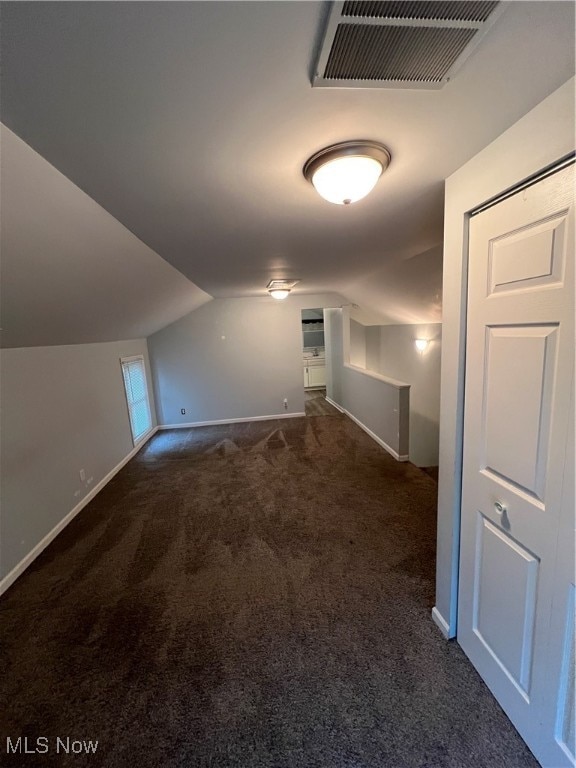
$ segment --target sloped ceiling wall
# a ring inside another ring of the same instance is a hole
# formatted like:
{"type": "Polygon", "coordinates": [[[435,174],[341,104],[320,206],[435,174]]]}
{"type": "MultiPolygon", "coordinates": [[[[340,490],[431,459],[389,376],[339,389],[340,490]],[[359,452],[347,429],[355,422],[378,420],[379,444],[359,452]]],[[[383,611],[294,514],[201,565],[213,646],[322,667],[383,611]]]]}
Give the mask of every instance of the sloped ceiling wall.
{"type": "Polygon", "coordinates": [[[86,343],[146,337],[208,301],[212,298],[159,256],[7,128],[1,125],[1,195],[2,227],[1,236],[2,272],[0,315],[2,319],[1,347],[20,347],[86,343]]]}
{"type": "Polygon", "coordinates": [[[365,325],[391,324],[396,325],[432,322],[442,322],[442,281],[443,249],[441,244],[409,258],[389,260],[367,274],[361,275],[347,286],[346,293],[352,302],[358,302],[358,309],[353,310],[352,317],[365,325]]]}

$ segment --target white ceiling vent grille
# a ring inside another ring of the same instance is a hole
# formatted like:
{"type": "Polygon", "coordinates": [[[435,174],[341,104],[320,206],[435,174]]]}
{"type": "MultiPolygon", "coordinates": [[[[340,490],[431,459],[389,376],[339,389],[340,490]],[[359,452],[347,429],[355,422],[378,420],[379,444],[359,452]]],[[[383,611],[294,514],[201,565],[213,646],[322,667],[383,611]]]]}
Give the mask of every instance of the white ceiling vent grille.
{"type": "Polygon", "coordinates": [[[416,0],[381,2],[373,0],[347,0],[333,3],[313,80],[313,87],[399,88],[439,89],[445,85],[477,45],[486,32],[503,10],[503,4],[496,2],[477,2],[473,0],[440,2],[416,0]]]}

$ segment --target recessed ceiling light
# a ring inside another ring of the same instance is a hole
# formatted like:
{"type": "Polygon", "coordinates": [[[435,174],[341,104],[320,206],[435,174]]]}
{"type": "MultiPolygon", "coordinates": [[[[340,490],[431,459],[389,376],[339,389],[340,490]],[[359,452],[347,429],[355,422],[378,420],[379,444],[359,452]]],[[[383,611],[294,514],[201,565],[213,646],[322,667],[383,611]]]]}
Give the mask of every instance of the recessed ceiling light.
{"type": "Polygon", "coordinates": [[[286,299],[291,290],[299,281],[297,280],[283,280],[279,279],[277,280],[271,280],[267,286],[267,290],[272,297],[278,300],[286,299]]]}
{"type": "Polygon", "coordinates": [[[328,201],[336,204],[347,205],[363,198],[373,189],[382,174],[390,164],[391,156],[386,147],[376,142],[359,140],[344,142],[327,147],[314,154],[304,165],[303,172],[306,179],[311,182],[319,194],[328,201]]]}

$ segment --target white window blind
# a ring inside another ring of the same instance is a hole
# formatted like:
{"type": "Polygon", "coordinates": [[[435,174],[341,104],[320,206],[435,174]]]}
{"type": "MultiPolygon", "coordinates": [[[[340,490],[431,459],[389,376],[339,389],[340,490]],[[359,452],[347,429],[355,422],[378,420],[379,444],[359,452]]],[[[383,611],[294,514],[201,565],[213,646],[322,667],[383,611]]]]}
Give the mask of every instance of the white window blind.
{"type": "Polygon", "coordinates": [[[121,360],[122,371],[123,375],[133,440],[134,444],[151,429],[152,424],[148,396],[144,361],[142,357],[135,357],[121,360]]]}

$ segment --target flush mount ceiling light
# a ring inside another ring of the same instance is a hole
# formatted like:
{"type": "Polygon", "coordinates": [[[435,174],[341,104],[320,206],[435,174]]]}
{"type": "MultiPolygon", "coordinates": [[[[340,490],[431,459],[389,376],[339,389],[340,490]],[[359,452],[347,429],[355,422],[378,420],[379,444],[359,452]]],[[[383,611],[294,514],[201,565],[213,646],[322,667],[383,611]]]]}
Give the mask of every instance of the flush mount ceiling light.
{"type": "Polygon", "coordinates": [[[319,194],[328,201],[336,204],[347,205],[363,198],[373,189],[382,174],[390,164],[391,156],[386,147],[376,142],[359,140],[344,142],[327,147],[314,154],[304,165],[303,172],[306,179],[311,182],[319,194]]]}
{"type": "Polygon", "coordinates": [[[279,279],[277,280],[271,280],[267,286],[268,293],[275,299],[280,300],[287,298],[291,290],[299,281],[297,280],[285,280],[279,279]]]}

